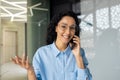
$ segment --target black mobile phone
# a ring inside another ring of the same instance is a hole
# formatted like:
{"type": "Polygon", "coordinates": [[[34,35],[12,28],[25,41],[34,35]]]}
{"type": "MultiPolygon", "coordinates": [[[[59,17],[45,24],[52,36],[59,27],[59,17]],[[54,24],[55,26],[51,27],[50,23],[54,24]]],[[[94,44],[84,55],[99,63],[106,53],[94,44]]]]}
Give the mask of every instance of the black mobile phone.
{"type": "Polygon", "coordinates": [[[76,44],[73,42],[73,37],[70,42],[71,44],[71,49],[73,49],[74,48],[76,44]]]}
{"type": "MultiPolygon", "coordinates": [[[[71,45],[71,49],[73,49],[75,47],[76,43],[73,42],[74,35],[73,37],[70,41],[71,45]]],[[[79,37],[79,31],[80,33],[79,28],[80,27],[76,27],[76,30],[75,35],[79,37]]]]}

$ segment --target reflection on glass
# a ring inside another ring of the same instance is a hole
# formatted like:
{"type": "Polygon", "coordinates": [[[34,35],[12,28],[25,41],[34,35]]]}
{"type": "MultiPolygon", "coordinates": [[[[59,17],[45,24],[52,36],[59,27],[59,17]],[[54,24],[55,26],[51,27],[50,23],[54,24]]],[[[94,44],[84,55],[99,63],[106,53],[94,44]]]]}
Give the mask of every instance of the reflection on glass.
{"type": "Polygon", "coordinates": [[[120,3],[119,5],[113,6],[111,8],[111,14],[112,26],[113,28],[118,29],[119,28],[120,30],[120,3]]]}
{"type": "Polygon", "coordinates": [[[99,28],[103,29],[107,29],[109,26],[109,19],[108,8],[104,8],[104,9],[97,10],[96,12],[96,16],[97,20],[96,18],[97,22],[96,20],[97,23],[96,26],[99,28]]]}
{"type": "MultiPolygon", "coordinates": [[[[82,20],[80,25],[82,29],[81,38],[81,44],[86,50],[87,55],[90,62],[90,66],[93,74],[93,79],[96,80],[116,80],[120,79],[120,75],[119,77],[120,71],[120,62],[119,64],[120,56],[120,4],[117,3],[120,1],[111,1],[107,0],[105,1],[101,1],[102,2],[98,4],[100,5],[94,5],[94,9],[93,13],[82,14],[83,17],[78,17],[82,20]],[[98,6],[104,4],[106,3],[110,3],[104,7],[103,5],[101,8],[98,8],[98,6]],[[111,5],[114,2],[117,4],[111,5]]],[[[100,0],[93,0],[97,2],[96,3],[100,1],[100,0]]]]}

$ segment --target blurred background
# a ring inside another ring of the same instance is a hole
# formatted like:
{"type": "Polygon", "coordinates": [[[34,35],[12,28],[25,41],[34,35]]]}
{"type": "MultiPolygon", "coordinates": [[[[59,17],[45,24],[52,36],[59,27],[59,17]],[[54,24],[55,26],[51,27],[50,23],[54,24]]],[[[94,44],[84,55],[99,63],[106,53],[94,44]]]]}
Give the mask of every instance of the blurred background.
{"type": "Polygon", "coordinates": [[[10,58],[15,56],[16,55],[22,56],[23,52],[24,53],[29,56],[30,63],[32,60],[32,58],[34,54],[37,49],[38,48],[46,44],[46,31],[48,24],[53,16],[58,13],[62,11],[71,10],[75,12],[78,16],[78,17],[81,21],[80,26],[82,30],[80,34],[81,41],[81,45],[85,50],[87,58],[89,62],[89,66],[88,66],[92,74],[93,78],[93,80],[119,80],[120,78],[119,73],[120,75],[120,21],[120,0],[19,0],[0,0],[0,80],[27,80],[27,73],[24,69],[10,61],[10,58]]]}

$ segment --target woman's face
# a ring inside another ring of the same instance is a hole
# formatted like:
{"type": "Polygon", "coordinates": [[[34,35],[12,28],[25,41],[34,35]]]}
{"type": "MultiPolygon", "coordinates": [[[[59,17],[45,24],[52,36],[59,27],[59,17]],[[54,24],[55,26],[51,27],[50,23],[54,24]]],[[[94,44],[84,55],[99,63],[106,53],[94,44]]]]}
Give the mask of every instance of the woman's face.
{"type": "Polygon", "coordinates": [[[61,43],[68,44],[70,40],[71,40],[75,33],[76,22],[75,22],[74,18],[73,18],[69,16],[64,16],[58,23],[57,27],[56,25],[56,30],[57,36],[56,41],[59,41],[61,43]]]}

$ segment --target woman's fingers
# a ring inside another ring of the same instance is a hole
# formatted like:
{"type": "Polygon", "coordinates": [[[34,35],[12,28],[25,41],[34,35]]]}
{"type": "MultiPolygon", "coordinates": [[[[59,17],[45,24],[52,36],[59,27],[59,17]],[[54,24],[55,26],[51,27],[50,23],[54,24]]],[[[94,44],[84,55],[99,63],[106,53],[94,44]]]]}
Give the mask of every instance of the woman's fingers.
{"type": "Polygon", "coordinates": [[[22,60],[18,55],[17,58],[21,61],[22,60]]]}
{"type": "Polygon", "coordinates": [[[10,60],[11,60],[16,64],[17,64],[15,58],[11,58],[10,60]]]}
{"type": "Polygon", "coordinates": [[[18,57],[20,56],[15,56],[15,57],[10,59],[15,63],[16,64],[17,64],[26,69],[29,69],[31,67],[29,63],[28,57],[27,55],[27,59],[24,53],[22,56],[22,58],[18,57]]]}
{"type": "Polygon", "coordinates": [[[29,69],[30,65],[29,62],[28,57],[27,55],[26,62],[26,69],[29,69]]]}
{"type": "Polygon", "coordinates": [[[16,57],[10,59],[16,64],[20,64],[21,62],[21,58],[18,58],[18,56],[14,56],[16,57]]]}
{"type": "Polygon", "coordinates": [[[24,67],[26,64],[25,58],[25,54],[23,54],[22,59],[22,66],[24,67]]]}
{"type": "Polygon", "coordinates": [[[74,36],[73,38],[73,42],[77,44],[78,46],[80,43],[80,38],[78,36],[74,36]]]}
{"type": "Polygon", "coordinates": [[[19,60],[18,56],[15,56],[16,63],[19,64],[20,63],[19,60]]]}
{"type": "Polygon", "coordinates": [[[75,35],[73,39],[73,41],[75,41],[80,42],[80,38],[79,37],[75,35]]]}

